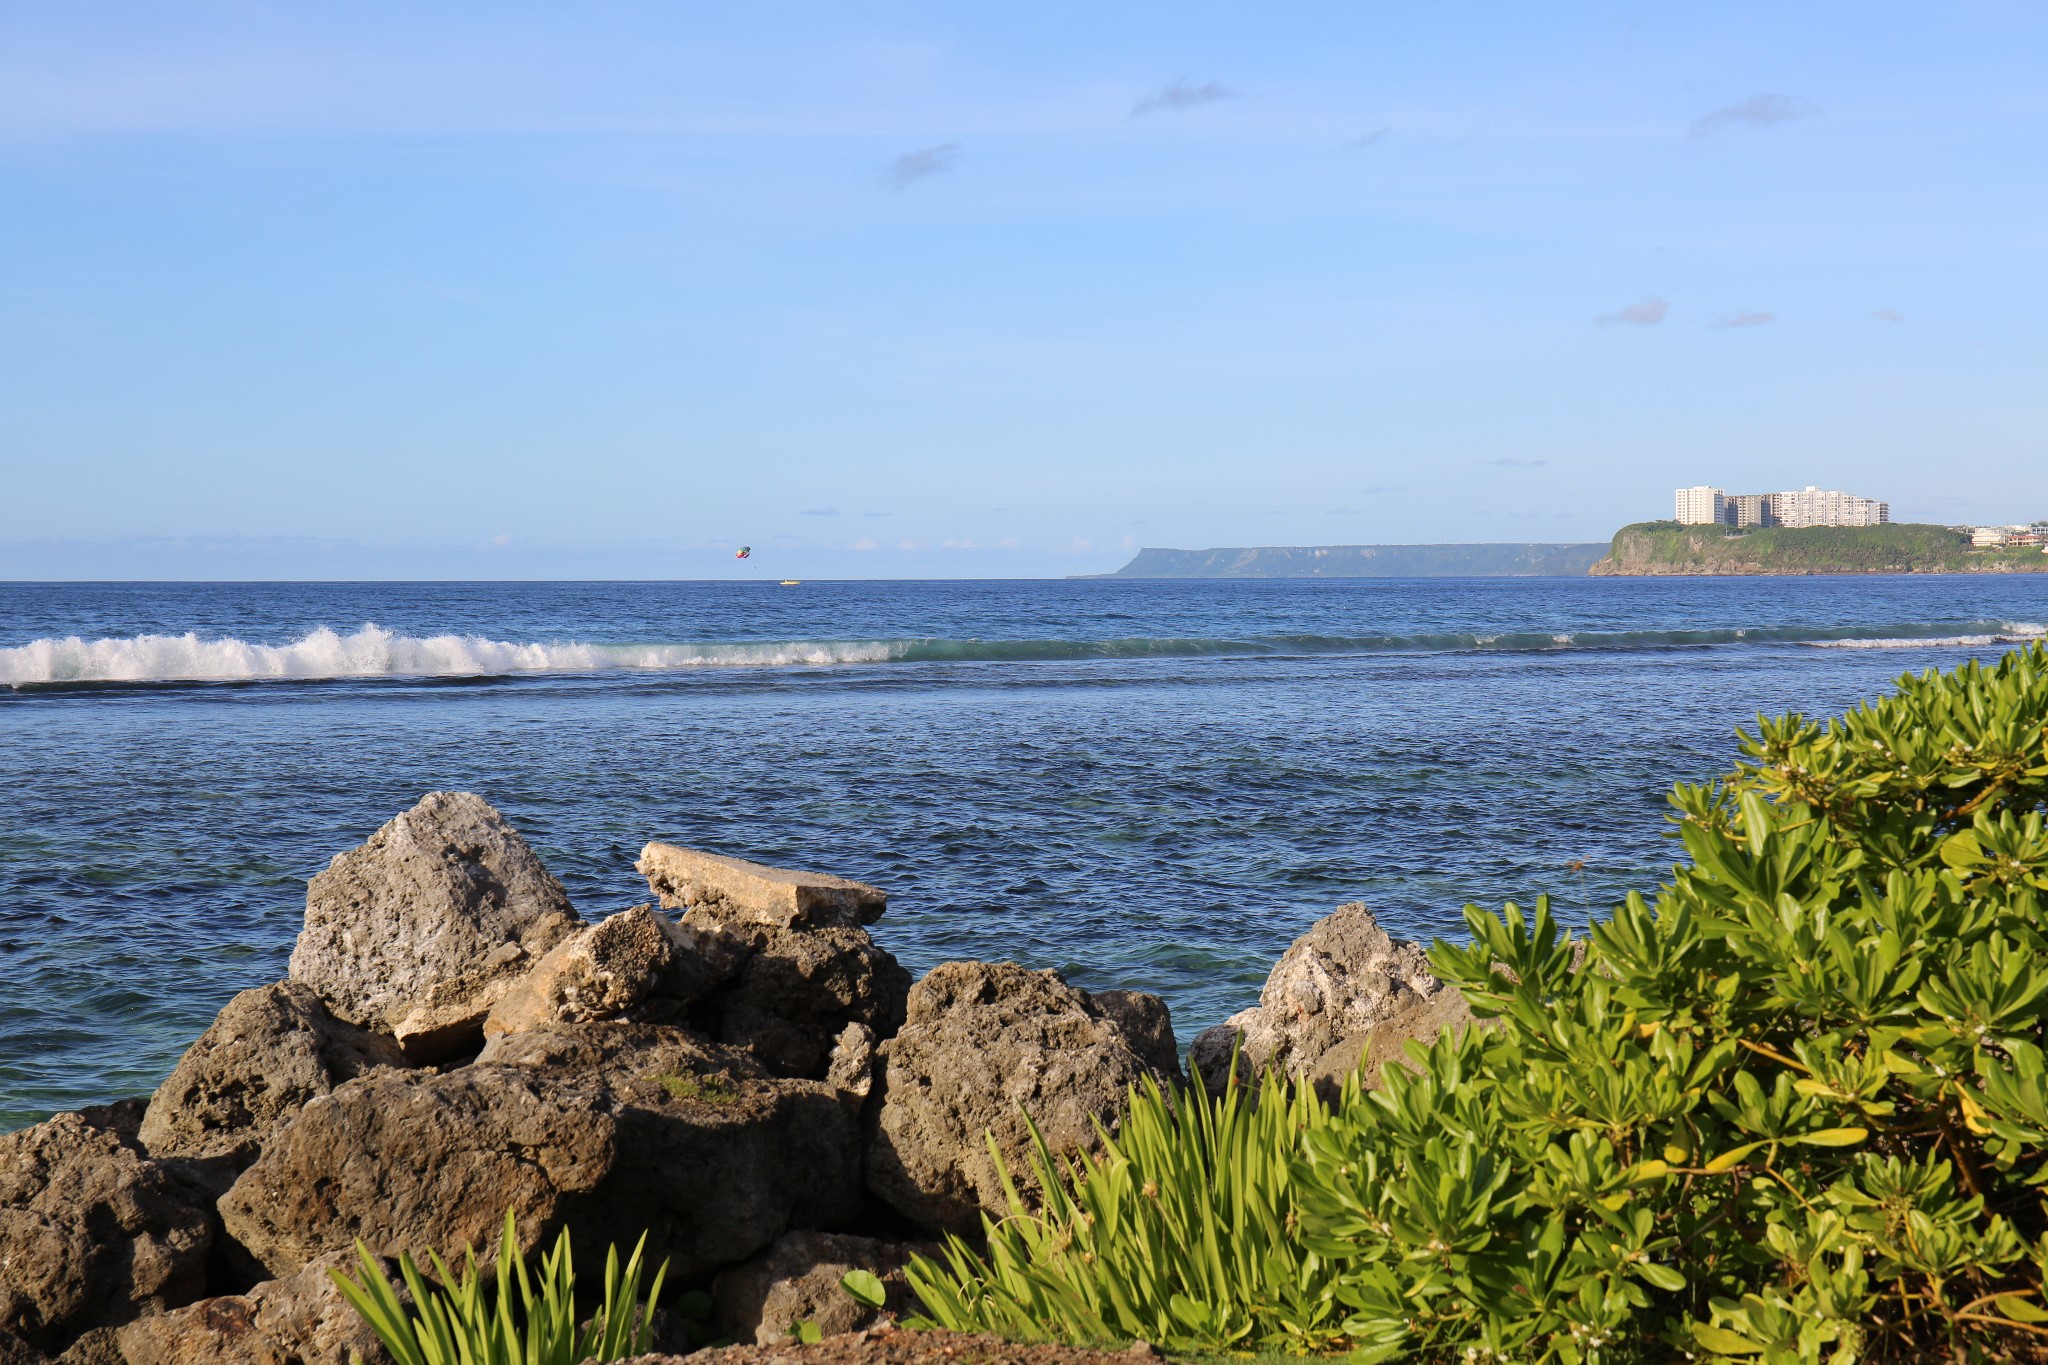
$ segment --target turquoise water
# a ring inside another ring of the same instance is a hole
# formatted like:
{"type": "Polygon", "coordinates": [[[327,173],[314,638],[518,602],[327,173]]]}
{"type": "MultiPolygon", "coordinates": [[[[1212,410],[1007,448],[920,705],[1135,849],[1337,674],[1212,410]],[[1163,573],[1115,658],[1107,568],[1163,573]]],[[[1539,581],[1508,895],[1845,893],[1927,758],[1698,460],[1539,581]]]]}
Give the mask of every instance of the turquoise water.
{"type": "Polygon", "coordinates": [[[0,585],[0,1130],[76,1104],[149,1090],[230,994],[282,975],[311,873],[429,789],[478,790],[520,826],[590,917],[645,899],[630,862],[649,837],[860,877],[892,894],[877,936],[916,971],[952,957],[1008,958],[1167,995],[1182,1039],[1253,1000],[1272,958],[1307,924],[1343,900],[1364,899],[1401,934],[1455,933],[1462,905],[1551,893],[1580,918],[1663,876],[1676,851],[1664,834],[1662,793],[1727,766],[1734,727],[1761,711],[1833,712],[1885,689],[1897,673],[1993,655],[2039,635],[2048,617],[2048,579],[1861,578],[1848,579],[679,584],[0,585]]]}

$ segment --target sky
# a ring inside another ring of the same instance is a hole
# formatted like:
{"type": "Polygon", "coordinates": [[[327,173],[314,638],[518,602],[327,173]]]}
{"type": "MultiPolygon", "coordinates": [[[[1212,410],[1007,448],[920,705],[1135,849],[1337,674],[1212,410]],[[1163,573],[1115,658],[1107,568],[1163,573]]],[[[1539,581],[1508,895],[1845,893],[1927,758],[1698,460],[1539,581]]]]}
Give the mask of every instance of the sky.
{"type": "Polygon", "coordinates": [[[1890,500],[1894,520],[2010,522],[2048,516],[2048,7],[2035,3],[1312,3],[752,4],[0,0],[0,578],[1042,577],[1113,570],[1139,547],[1604,540],[1621,524],[1668,515],[1677,484],[1760,491],[1817,484],[1890,500]]]}

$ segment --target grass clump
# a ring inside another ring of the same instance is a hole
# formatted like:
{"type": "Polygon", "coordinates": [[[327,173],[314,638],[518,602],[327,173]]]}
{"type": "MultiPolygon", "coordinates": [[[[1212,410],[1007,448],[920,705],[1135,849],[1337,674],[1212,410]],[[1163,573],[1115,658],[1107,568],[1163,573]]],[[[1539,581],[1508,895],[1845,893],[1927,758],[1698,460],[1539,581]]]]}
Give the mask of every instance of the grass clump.
{"type": "Polygon", "coordinates": [[[400,1256],[400,1273],[414,1307],[408,1312],[396,1289],[359,1238],[356,1243],[361,1281],[335,1269],[329,1272],[345,1297],[366,1320],[397,1365],[579,1365],[580,1361],[611,1362],[646,1353],[651,1345],[652,1322],[668,1267],[663,1261],[642,1303],[644,1234],[622,1270],[615,1245],[607,1254],[602,1304],[580,1327],[569,1233],[564,1229],[534,1277],[517,1247],[515,1216],[508,1208],[492,1280],[480,1271],[473,1248],[464,1250],[464,1271],[457,1275],[437,1251],[429,1254],[438,1283],[428,1282],[409,1254],[400,1256]]]}
{"type": "Polygon", "coordinates": [[[1650,897],[1634,893],[1593,931],[1583,970],[1548,907],[1465,912],[1471,943],[1434,945],[1432,966],[1498,1027],[1420,1045],[1369,1094],[1353,1080],[1332,1108],[1273,1084],[1252,1104],[1239,1095],[1139,1093],[1099,1159],[1059,1161],[1040,1143],[1034,1159],[1046,1197],[1031,1207],[1011,1187],[1009,1217],[987,1223],[985,1253],[956,1239],[908,1272],[930,1322],[1029,1340],[1151,1341],[1179,1351],[1349,1352],[1359,1359],[1610,1363],[1680,1359],[1786,1365],[2047,1358],[2048,1154],[2048,653],[2035,646],[1998,663],[1900,679],[1898,693],[1823,725],[1795,716],[1760,721],[1730,774],[1671,792],[1675,829],[1691,860],[1650,897]]]}
{"type": "Polygon", "coordinates": [[[715,1075],[702,1076],[670,1072],[652,1074],[646,1078],[662,1087],[671,1098],[715,1104],[731,1103],[738,1098],[738,1092],[720,1077],[715,1075]]]}

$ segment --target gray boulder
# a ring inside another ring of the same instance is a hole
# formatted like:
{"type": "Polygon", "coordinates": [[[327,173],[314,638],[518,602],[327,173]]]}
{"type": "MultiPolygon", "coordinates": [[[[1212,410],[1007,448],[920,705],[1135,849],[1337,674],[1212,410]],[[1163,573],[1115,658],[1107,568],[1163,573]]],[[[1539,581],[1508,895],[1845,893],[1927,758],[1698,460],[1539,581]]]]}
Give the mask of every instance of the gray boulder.
{"type": "Polygon", "coordinates": [[[514,1211],[520,1250],[529,1252],[558,1226],[568,1200],[596,1189],[616,1163],[616,1127],[601,1083],[504,1066],[472,1066],[446,1074],[382,1073],[352,1081],[304,1106],[296,1119],[276,1134],[218,1203],[227,1231],[274,1277],[294,1276],[322,1254],[347,1250],[359,1237],[377,1254],[440,1252],[452,1258],[471,1245],[483,1256],[494,1252],[506,1210],[514,1211]]]}
{"type": "Polygon", "coordinates": [[[203,1294],[215,1223],[191,1191],[159,1163],[147,1159],[112,1129],[96,1126],[69,1112],[0,1138],[0,1311],[0,1331],[39,1351],[57,1355],[89,1330],[118,1326],[140,1315],[182,1305],[203,1294]]]}
{"type": "Polygon", "coordinates": [[[482,1020],[506,988],[579,925],[567,895],[512,826],[482,798],[468,793],[434,793],[381,827],[366,844],[338,855],[309,885],[305,923],[290,959],[290,977],[313,988],[341,1020],[393,1034],[414,1061],[443,1060],[480,1045],[482,1020]]]}
{"type": "MultiPolygon", "coordinates": [[[[334,1252],[317,1258],[294,1277],[261,1283],[244,1294],[205,1299],[174,1311],[138,1320],[119,1330],[118,1345],[126,1365],[185,1365],[200,1361],[229,1365],[310,1365],[317,1362],[359,1362],[363,1365],[387,1365],[390,1358],[367,1323],[342,1294],[328,1271],[335,1268],[360,1281],[363,1274],[353,1253],[334,1252]]],[[[378,1267],[409,1302],[394,1261],[385,1258],[378,1267]]]]}
{"type": "Polygon", "coordinates": [[[406,1061],[395,1040],[336,1020],[310,986],[287,981],[238,993],[157,1090],[139,1124],[139,1140],[156,1158],[227,1158],[237,1170],[253,1159],[259,1146],[309,1101],[378,1067],[403,1067],[406,1061]]]}
{"type": "Polygon", "coordinates": [[[916,1224],[965,1233],[977,1231],[982,1214],[1000,1217],[1007,1207],[983,1136],[992,1130],[998,1148],[1010,1158],[1011,1176],[1029,1188],[1027,1112],[1058,1154],[1094,1147],[1097,1121],[1114,1129],[1130,1088],[1147,1075],[1171,1085],[1175,1074],[1156,1064],[1157,1033],[1133,1035],[1121,1009],[1107,1009],[1051,971],[1031,971],[1015,964],[963,962],[940,965],[911,989],[904,1027],[880,1047],[875,1096],[869,1103],[870,1139],[866,1170],[870,1190],[916,1224]]]}
{"type": "Polygon", "coordinates": [[[826,1079],[845,1052],[839,1044],[849,1025],[858,1024],[882,1037],[900,1027],[911,977],[891,955],[874,944],[865,927],[883,914],[887,898],[878,888],[836,876],[790,871],[661,843],[649,843],[636,864],[665,908],[684,910],[681,926],[711,958],[730,964],[730,979],[694,1004],[691,1015],[711,1037],[746,1049],[778,1076],[826,1079]]]}
{"type": "Polygon", "coordinates": [[[1336,1084],[1362,1061],[1370,1061],[1370,1080],[1385,1061],[1398,1057],[1407,1038],[1431,1041],[1442,1029],[1462,1026],[1473,1019],[1460,994],[1432,976],[1423,946],[1387,935],[1363,903],[1348,903],[1312,926],[1278,960],[1262,990],[1260,1004],[1201,1034],[1192,1048],[1193,1063],[1207,1089],[1218,1091],[1229,1083],[1232,1048],[1238,1049],[1238,1079],[1252,1084],[1269,1069],[1292,1080],[1336,1084]]]}
{"type": "Polygon", "coordinates": [[[733,972],[735,957],[713,936],[680,926],[645,904],[617,913],[575,932],[547,952],[533,968],[506,989],[483,1023],[486,1038],[564,1023],[614,1019],[662,1019],[677,1016],[686,1005],[733,972]]]}
{"type": "Polygon", "coordinates": [[[770,1248],[717,1276],[711,1294],[720,1331],[740,1343],[787,1344],[796,1325],[809,1322],[827,1336],[860,1330],[877,1322],[884,1312],[902,1315],[911,1310],[912,1296],[902,1270],[916,1250],[935,1250],[856,1236],[813,1232],[793,1232],[777,1240],[770,1248]],[[842,1286],[842,1278],[855,1269],[868,1270],[880,1279],[888,1298],[882,1310],[871,1308],[854,1299],[842,1286]]]}

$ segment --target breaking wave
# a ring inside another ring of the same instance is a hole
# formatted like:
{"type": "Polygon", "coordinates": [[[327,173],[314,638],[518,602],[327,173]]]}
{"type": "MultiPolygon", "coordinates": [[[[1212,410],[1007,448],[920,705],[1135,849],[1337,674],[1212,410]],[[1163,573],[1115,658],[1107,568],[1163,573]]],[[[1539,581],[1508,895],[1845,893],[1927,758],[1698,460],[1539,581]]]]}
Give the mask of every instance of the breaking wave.
{"type": "Polygon", "coordinates": [[[1784,627],[1704,630],[1382,634],[1369,636],[1277,635],[1231,638],[1142,637],[1087,640],[923,639],[656,643],[510,642],[474,635],[410,636],[369,624],[345,635],[324,627],[286,644],[261,644],[230,637],[204,638],[195,633],[104,638],[52,637],[0,649],[0,682],[18,688],[74,684],[392,677],[482,677],[525,674],[851,666],[894,662],[984,662],[1276,655],[1674,649],[1769,644],[1847,648],[1972,647],[2027,643],[2048,634],[2043,624],[2003,622],[1946,622],[1847,628],[1784,627]]]}

